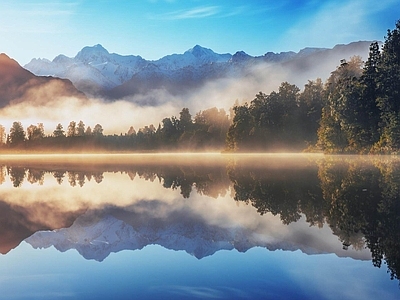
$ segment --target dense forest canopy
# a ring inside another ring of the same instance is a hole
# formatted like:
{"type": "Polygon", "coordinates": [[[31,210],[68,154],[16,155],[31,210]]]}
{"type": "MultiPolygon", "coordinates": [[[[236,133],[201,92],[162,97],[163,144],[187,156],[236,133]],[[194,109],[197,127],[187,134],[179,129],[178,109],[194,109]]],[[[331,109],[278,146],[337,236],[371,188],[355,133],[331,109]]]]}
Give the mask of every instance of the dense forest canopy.
{"type": "Polygon", "coordinates": [[[360,57],[352,57],[348,62],[344,59],[324,84],[319,80],[309,82],[300,94],[298,88],[288,83],[282,83],[278,91],[267,95],[260,93],[250,103],[234,107],[235,115],[227,137],[227,145],[230,150],[237,151],[248,151],[255,148],[260,150],[287,149],[302,150],[308,145],[312,148],[327,153],[378,153],[393,154],[398,153],[400,146],[400,21],[398,21],[394,30],[388,32],[381,50],[377,42],[371,43],[368,60],[364,64],[360,57]]]}
{"type": "Polygon", "coordinates": [[[152,123],[136,131],[132,126],[125,134],[104,136],[102,125],[97,124],[92,128],[81,122],[71,121],[66,130],[59,123],[51,135],[44,135],[44,124],[31,125],[25,130],[20,122],[13,122],[8,135],[4,126],[0,125],[0,144],[2,149],[82,151],[97,150],[103,151],[118,150],[130,151],[155,150],[192,150],[199,151],[210,150],[238,152],[291,151],[318,151],[326,153],[369,153],[398,154],[400,147],[400,21],[397,22],[394,30],[388,30],[382,48],[378,42],[371,43],[368,60],[364,62],[356,56],[347,60],[343,59],[324,84],[321,79],[309,80],[302,91],[296,86],[284,81],[277,90],[269,94],[258,93],[250,103],[237,104],[227,113],[224,109],[212,108],[199,112],[193,117],[187,108],[183,108],[178,117],[174,116],[162,119],[157,128],[152,123]]]}

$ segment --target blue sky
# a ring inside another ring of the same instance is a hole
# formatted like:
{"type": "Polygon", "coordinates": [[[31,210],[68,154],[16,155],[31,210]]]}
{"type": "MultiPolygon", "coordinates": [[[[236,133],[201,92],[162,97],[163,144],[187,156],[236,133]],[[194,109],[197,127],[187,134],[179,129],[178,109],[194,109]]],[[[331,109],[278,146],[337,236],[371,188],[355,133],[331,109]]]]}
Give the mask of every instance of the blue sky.
{"type": "Polygon", "coordinates": [[[0,4],[0,52],[4,52],[22,64],[26,64],[32,58],[37,57],[53,59],[58,53],[73,57],[82,47],[101,44],[112,53],[141,55],[144,59],[157,59],[168,54],[181,53],[197,44],[210,48],[219,53],[233,53],[242,50],[252,55],[262,55],[267,52],[297,51],[305,47],[327,47],[359,40],[383,40],[387,29],[393,29],[395,22],[400,16],[400,6],[397,0],[329,0],[325,1],[311,0],[283,0],[279,1],[259,0],[146,0],[126,1],[104,0],[69,0],[65,1],[35,0],[26,1],[18,0],[2,0],[0,4]]]}

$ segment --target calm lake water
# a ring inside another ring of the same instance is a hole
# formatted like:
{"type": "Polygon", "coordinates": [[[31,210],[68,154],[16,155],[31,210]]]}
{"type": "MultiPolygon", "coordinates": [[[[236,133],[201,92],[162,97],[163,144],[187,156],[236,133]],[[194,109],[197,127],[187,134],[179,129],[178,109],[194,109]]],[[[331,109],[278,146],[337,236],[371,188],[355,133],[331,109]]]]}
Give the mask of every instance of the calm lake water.
{"type": "Polygon", "coordinates": [[[400,159],[396,157],[364,157],[308,155],[186,155],[149,155],[75,155],[0,156],[0,298],[7,299],[400,299],[399,277],[400,273],[400,159]]]}

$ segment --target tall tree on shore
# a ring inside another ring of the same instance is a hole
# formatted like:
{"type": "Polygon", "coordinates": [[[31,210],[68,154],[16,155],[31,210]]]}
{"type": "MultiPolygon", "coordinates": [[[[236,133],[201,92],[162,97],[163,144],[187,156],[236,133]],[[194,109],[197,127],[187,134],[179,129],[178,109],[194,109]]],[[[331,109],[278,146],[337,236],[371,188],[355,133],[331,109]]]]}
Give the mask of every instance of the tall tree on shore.
{"type": "Polygon", "coordinates": [[[76,130],[76,135],[79,136],[84,136],[85,134],[85,125],[81,119],[77,125],[76,130]]]}
{"type": "Polygon", "coordinates": [[[42,139],[45,137],[43,123],[38,123],[38,125],[30,125],[27,129],[27,139],[30,141],[42,139]]]}
{"type": "Polygon", "coordinates": [[[380,140],[377,144],[377,148],[383,149],[386,152],[398,152],[400,148],[400,20],[396,22],[396,28],[393,30],[388,30],[383,47],[378,68],[378,78],[379,94],[377,98],[377,102],[378,106],[381,111],[382,131],[380,140]]]}
{"type": "Polygon", "coordinates": [[[101,125],[100,124],[96,124],[93,130],[92,134],[95,136],[103,136],[103,129],[101,125]]]}
{"type": "Polygon", "coordinates": [[[25,141],[25,132],[21,123],[16,121],[17,122],[13,122],[13,124],[11,128],[10,129],[9,139],[9,143],[14,146],[18,146],[19,145],[25,141]]]}
{"type": "Polygon", "coordinates": [[[2,145],[6,143],[6,131],[4,126],[2,125],[0,125],[0,145],[2,145]]]}
{"type": "Polygon", "coordinates": [[[53,132],[53,136],[56,137],[65,137],[65,133],[63,129],[63,127],[61,123],[57,123],[59,124],[57,125],[55,130],[53,132]]]}
{"type": "Polygon", "coordinates": [[[299,115],[298,124],[301,124],[302,132],[303,137],[308,145],[311,146],[315,145],[317,141],[317,131],[319,127],[321,118],[322,110],[323,105],[325,100],[325,93],[324,86],[321,79],[317,78],[316,80],[309,80],[307,84],[305,84],[303,92],[300,93],[299,98],[299,115]]]}
{"type": "Polygon", "coordinates": [[[69,137],[73,137],[76,136],[76,123],[75,121],[71,121],[69,124],[67,132],[67,136],[69,137]]]}
{"type": "Polygon", "coordinates": [[[326,152],[342,153],[348,151],[360,151],[364,145],[360,144],[359,135],[362,127],[361,120],[358,116],[360,108],[361,88],[358,80],[362,73],[362,61],[360,57],[352,57],[350,61],[342,60],[340,65],[336,70],[331,73],[326,85],[326,102],[323,109],[321,125],[318,131],[318,145],[326,152]]]}
{"type": "Polygon", "coordinates": [[[378,42],[373,42],[370,46],[368,59],[365,63],[362,76],[360,78],[360,83],[362,87],[361,100],[362,98],[362,104],[360,108],[360,113],[364,119],[363,143],[366,144],[372,145],[378,142],[380,134],[379,124],[381,119],[380,116],[380,110],[377,104],[377,99],[379,95],[379,88],[378,90],[379,82],[379,71],[378,69],[381,62],[381,55],[378,42]]]}
{"type": "Polygon", "coordinates": [[[183,108],[181,112],[180,111],[179,127],[180,132],[189,131],[192,129],[193,120],[192,122],[192,117],[190,113],[188,108],[183,108]]]}
{"type": "Polygon", "coordinates": [[[91,136],[93,134],[92,130],[90,126],[89,125],[86,129],[85,134],[87,136],[91,136]]]}
{"type": "Polygon", "coordinates": [[[227,137],[226,141],[228,150],[233,151],[241,151],[245,150],[251,140],[250,137],[254,122],[247,103],[243,105],[235,106],[233,109],[234,113],[233,122],[228,130],[227,137]]]}

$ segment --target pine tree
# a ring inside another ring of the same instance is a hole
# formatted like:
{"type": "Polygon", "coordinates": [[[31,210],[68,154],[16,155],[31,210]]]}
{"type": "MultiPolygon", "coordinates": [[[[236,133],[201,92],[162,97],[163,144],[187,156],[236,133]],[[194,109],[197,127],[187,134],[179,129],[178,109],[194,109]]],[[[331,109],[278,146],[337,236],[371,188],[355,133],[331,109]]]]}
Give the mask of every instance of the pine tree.
{"type": "Polygon", "coordinates": [[[379,133],[380,111],[377,105],[377,101],[379,94],[378,86],[379,74],[378,69],[381,62],[381,55],[378,42],[375,42],[371,44],[368,58],[364,65],[363,74],[360,79],[360,83],[362,87],[362,104],[359,111],[364,115],[363,134],[364,143],[367,143],[372,146],[374,144],[379,140],[380,132],[379,133]]]}
{"type": "Polygon", "coordinates": [[[13,124],[11,128],[10,127],[9,142],[12,145],[19,145],[25,141],[25,132],[21,123],[22,122],[13,122],[13,124]]]}
{"type": "Polygon", "coordinates": [[[57,123],[59,124],[57,125],[55,130],[53,132],[53,136],[56,137],[65,137],[65,133],[63,129],[63,127],[61,123],[57,123]]]}
{"type": "Polygon", "coordinates": [[[380,139],[377,143],[375,148],[380,149],[384,152],[392,153],[397,152],[400,148],[400,135],[398,131],[400,126],[400,20],[396,22],[396,27],[393,31],[388,30],[382,50],[380,62],[378,65],[378,89],[377,105],[381,112],[381,120],[382,122],[380,139]]]}

